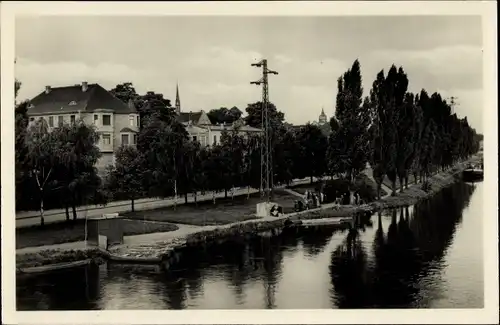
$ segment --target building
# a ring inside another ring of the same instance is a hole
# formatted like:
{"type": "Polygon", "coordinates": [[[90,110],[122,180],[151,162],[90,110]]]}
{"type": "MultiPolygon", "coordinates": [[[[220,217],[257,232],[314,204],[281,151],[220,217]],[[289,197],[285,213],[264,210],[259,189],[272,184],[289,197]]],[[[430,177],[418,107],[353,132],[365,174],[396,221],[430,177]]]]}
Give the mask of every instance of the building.
{"type": "Polygon", "coordinates": [[[74,123],[80,119],[89,124],[94,124],[100,137],[98,145],[102,155],[96,166],[101,172],[109,165],[114,163],[114,154],[121,145],[136,145],[140,121],[139,115],[131,100],[127,105],[98,84],[90,84],[84,82],[80,85],[53,88],[49,86],[41,93],[32,99],[28,107],[28,115],[31,123],[42,118],[48,122],[49,129],[57,127],[67,123],[74,123]]]}
{"type": "MultiPolygon", "coordinates": [[[[323,107],[319,116],[318,121],[313,121],[311,124],[318,127],[322,131],[323,135],[327,136],[328,137],[332,132],[330,124],[327,116],[324,112],[324,111],[323,107]]],[[[301,129],[304,125],[294,125],[293,128],[297,131],[301,129]]]]}
{"type": "Polygon", "coordinates": [[[242,119],[232,124],[212,124],[206,112],[202,110],[195,112],[181,112],[181,104],[178,85],[177,85],[176,89],[175,110],[177,114],[177,120],[185,126],[191,140],[195,141],[199,141],[202,146],[212,146],[220,143],[220,139],[224,131],[230,132],[237,128],[239,132],[244,134],[261,133],[261,129],[256,128],[246,125],[242,119]]]}
{"type": "Polygon", "coordinates": [[[324,114],[324,110],[322,107],[322,110],[318,120],[318,124],[320,125],[324,125],[324,124],[328,123],[327,117],[325,113],[324,114]]]}

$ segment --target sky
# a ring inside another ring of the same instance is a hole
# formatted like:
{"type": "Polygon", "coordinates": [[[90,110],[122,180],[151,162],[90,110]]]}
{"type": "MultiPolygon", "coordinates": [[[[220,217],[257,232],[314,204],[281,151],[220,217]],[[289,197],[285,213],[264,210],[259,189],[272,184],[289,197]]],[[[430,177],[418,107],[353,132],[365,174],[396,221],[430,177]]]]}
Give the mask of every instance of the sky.
{"type": "Polygon", "coordinates": [[[108,90],[122,82],[132,82],[138,92],[154,91],[162,94],[174,103],[176,82],[179,86],[182,110],[186,112],[236,106],[243,111],[248,104],[261,100],[261,88],[249,83],[261,77],[261,70],[249,65],[267,57],[270,69],[278,71],[279,75],[269,77],[269,97],[290,123],[299,124],[317,120],[322,108],[329,117],[335,113],[335,100],[338,77],[349,68],[356,59],[360,61],[363,80],[364,94],[368,95],[375,76],[381,70],[388,71],[391,65],[402,66],[410,79],[409,91],[418,92],[424,87],[430,94],[438,90],[444,98],[457,97],[455,111],[461,117],[466,116],[473,127],[482,133],[483,97],[483,84],[482,29],[480,16],[342,16],[316,17],[146,16],[129,17],[95,16],[34,16],[16,18],[16,76],[23,84],[17,99],[29,99],[43,91],[47,84],[53,87],[77,84],[83,81],[100,84],[108,90]]]}

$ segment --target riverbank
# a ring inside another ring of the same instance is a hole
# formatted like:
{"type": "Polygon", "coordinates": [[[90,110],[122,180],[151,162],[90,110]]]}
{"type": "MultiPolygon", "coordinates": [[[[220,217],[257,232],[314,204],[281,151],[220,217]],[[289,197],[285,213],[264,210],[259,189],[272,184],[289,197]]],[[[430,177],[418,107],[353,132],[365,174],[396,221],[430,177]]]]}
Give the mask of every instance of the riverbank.
{"type": "Polygon", "coordinates": [[[119,262],[154,263],[163,263],[168,265],[172,259],[178,259],[177,252],[185,247],[196,245],[206,241],[222,239],[227,237],[258,233],[269,231],[278,231],[284,228],[292,221],[301,221],[306,225],[308,220],[329,218],[331,223],[340,227],[346,227],[353,216],[367,212],[371,213],[382,210],[415,204],[419,201],[430,197],[442,189],[456,182],[461,173],[469,163],[479,160],[479,155],[465,162],[459,163],[453,168],[435,175],[428,179],[429,187],[427,191],[422,190],[421,184],[414,184],[396,196],[387,196],[378,201],[358,206],[340,206],[333,204],[326,204],[319,208],[284,215],[277,218],[270,217],[218,226],[192,227],[186,227],[170,233],[155,233],[147,235],[128,236],[124,244],[110,248],[106,253],[93,249],[84,249],[85,254],[77,253],[82,250],[66,251],[53,250],[49,253],[37,252],[27,258],[21,254],[17,254],[16,265],[19,271],[26,267],[43,266],[53,263],[60,263],[62,258],[66,262],[75,262],[91,258],[101,258],[105,255],[112,260],[119,262]]]}

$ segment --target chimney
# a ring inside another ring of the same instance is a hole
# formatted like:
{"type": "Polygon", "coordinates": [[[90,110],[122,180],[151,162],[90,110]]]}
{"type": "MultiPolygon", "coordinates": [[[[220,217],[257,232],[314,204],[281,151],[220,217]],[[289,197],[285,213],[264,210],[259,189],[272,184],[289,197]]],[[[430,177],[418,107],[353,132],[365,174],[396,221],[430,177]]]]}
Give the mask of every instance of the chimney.
{"type": "Polygon", "coordinates": [[[82,90],[83,92],[87,91],[88,87],[88,83],[85,81],[83,82],[82,83],[82,90]]]}
{"type": "Polygon", "coordinates": [[[51,86],[45,86],[45,93],[48,94],[50,92],[51,88],[51,86]]]}

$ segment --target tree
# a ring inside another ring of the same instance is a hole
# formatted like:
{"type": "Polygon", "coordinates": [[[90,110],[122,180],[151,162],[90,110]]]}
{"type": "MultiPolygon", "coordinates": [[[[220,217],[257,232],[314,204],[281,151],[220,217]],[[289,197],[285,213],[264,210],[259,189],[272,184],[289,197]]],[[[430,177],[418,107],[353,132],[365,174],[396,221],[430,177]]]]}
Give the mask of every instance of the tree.
{"type": "MultiPolygon", "coordinates": [[[[238,133],[239,132],[238,128],[233,128],[232,132],[223,132],[221,138],[221,144],[222,154],[224,158],[224,162],[227,167],[228,174],[227,177],[228,178],[227,182],[232,189],[242,183],[242,176],[244,172],[245,150],[245,142],[243,136],[238,133]]],[[[227,189],[225,187],[226,193],[227,197],[227,189]]]]}
{"type": "Polygon", "coordinates": [[[97,192],[101,185],[101,181],[98,175],[95,166],[98,160],[101,156],[101,152],[97,146],[99,136],[96,130],[95,126],[85,124],[82,119],[73,124],[65,124],[54,129],[51,133],[59,145],[58,152],[58,163],[54,169],[54,180],[53,184],[56,189],[63,189],[66,195],[64,200],[66,211],[66,216],[69,220],[68,205],[72,206],[73,218],[75,221],[77,217],[76,208],[77,205],[84,204],[90,200],[95,198],[97,192]]]}
{"type": "MultiPolygon", "coordinates": [[[[257,128],[262,128],[262,102],[255,102],[257,103],[248,104],[247,109],[246,107],[247,116],[245,117],[245,121],[247,125],[257,128]]],[[[278,128],[282,127],[284,120],[284,113],[278,111],[276,107],[273,103],[268,103],[268,117],[271,129],[275,130],[278,128]]]]}
{"type": "Polygon", "coordinates": [[[393,126],[385,125],[384,128],[390,127],[393,135],[391,140],[394,150],[391,155],[393,162],[387,170],[387,176],[392,184],[392,195],[396,195],[396,182],[398,173],[404,174],[404,168],[406,159],[410,150],[406,147],[410,145],[407,139],[409,135],[408,130],[404,129],[407,127],[404,115],[404,101],[409,83],[407,76],[402,68],[397,69],[395,65],[392,65],[388,73],[386,80],[387,98],[391,103],[391,115],[393,126]]]}
{"type": "Polygon", "coordinates": [[[300,157],[300,146],[297,140],[296,133],[292,130],[288,128],[281,128],[276,131],[276,141],[273,148],[274,155],[273,158],[274,163],[273,169],[275,174],[274,179],[276,183],[283,183],[289,185],[293,179],[295,174],[295,167],[296,163],[300,157]]]}
{"type": "Polygon", "coordinates": [[[141,100],[142,102],[141,97],[136,91],[132,83],[130,82],[124,82],[124,83],[116,85],[115,88],[111,89],[110,92],[112,94],[123,102],[127,103],[131,100],[132,100],[135,106],[140,108],[142,105],[141,100]]]}
{"type": "Polygon", "coordinates": [[[34,123],[28,130],[26,137],[27,150],[26,163],[27,168],[30,172],[32,178],[35,180],[38,191],[40,204],[39,206],[41,225],[44,226],[44,192],[47,186],[53,178],[53,173],[55,168],[59,162],[61,146],[58,138],[48,131],[48,124],[43,118],[34,122],[34,123]]]}
{"type": "Polygon", "coordinates": [[[125,198],[131,201],[131,210],[135,212],[135,200],[143,196],[145,191],[143,182],[144,172],[144,163],[143,158],[137,149],[132,146],[122,146],[117,151],[115,155],[116,157],[115,165],[108,171],[107,180],[107,186],[116,196],[125,198]]]}
{"type": "Polygon", "coordinates": [[[144,177],[146,182],[145,186],[149,189],[149,194],[155,196],[166,197],[174,193],[177,197],[177,189],[183,158],[183,147],[187,140],[188,134],[182,125],[173,119],[167,121],[166,116],[157,112],[146,118],[144,128],[139,132],[137,148],[143,157],[146,170],[144,177]]]}
{"type": "Polygon", "coordinates": [[[308,123],[298,131],[296,139],[299,147],[299,158],[297,162],[302,170],[309,176],[312,184],[314,176],[319,177],[323,176],[326,171],[326,155],[328,144],[327,139],[321,131],[319,127],[308,123]]]}
{"type": "Polygon", "coordinates": [[[370,121],[370,108],[368,98],[363,102],[363,94],[362,81],[359,61],[355,60],[351,68],[338,79],[338,91],[336,101],[336,119],[331,119],[330,121],[332,128],[337,130],[330,137],[328,158],[337,160],[338,161],[329,163],[330,169],[330,174],[334,174],[345,173],[348,180],[352,182],[359,173],[366,168],[366,164],[368,160],[370,151],[369,143],[370,139],[367,134],[370,121]]]}
{"type": "Polygon", "coordinates": [[[373,175],[377,185],[378,198],[380,199],[381,184],[388,171],[395,169],[395,146],[396,142],[395,113],[395,103],[392,94],[392,90],[385,78],[383,69],[377,75],[376,79],[373,83],[370,95],[370,106],[372,110],[373,122],[370,133],[372,137],[372,146],[370,164],[373,171],[373,175]]]}
{"type": "Polygon", "coordinates": [[[218,109],[214,109],[208,112],[208,116],[210,120],[213,124],[231,124],[240,119],[242,115],[242,112],[235,106],[230,109],[225,108],[227,107],[222,107],[218,109]]]}

